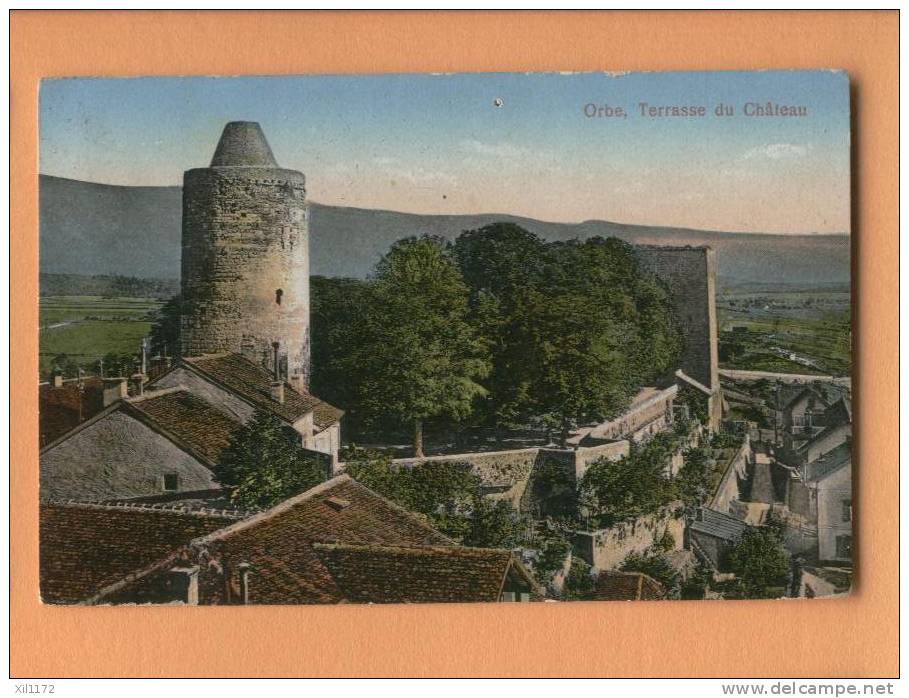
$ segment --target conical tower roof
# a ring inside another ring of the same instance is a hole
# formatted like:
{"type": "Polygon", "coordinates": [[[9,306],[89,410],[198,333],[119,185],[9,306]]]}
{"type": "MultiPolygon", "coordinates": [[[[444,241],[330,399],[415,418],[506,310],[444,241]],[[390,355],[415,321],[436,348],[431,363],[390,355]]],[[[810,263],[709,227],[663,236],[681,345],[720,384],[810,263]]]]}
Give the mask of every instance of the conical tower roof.
{"type": "Polygon", "coordinates": [[[215,167],[248,167],[275,168],[279,167],[276,161],[259,123],[255,122],[238,121],[226,123],[210,166],[215,167]]]}

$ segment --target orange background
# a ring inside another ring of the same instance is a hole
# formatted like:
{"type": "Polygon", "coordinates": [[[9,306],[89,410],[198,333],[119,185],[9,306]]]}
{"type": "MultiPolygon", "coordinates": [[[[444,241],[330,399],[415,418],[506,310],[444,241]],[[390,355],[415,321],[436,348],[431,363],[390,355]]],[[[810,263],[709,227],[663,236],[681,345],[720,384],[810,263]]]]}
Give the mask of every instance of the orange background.
{"type": "Polygon", "coordinates": [[[380,72],[840,68],[850,72],[853,97],[853,240],[857,474],[856,495],[858,581],[848,599],[801,601],[298,607],[72,608],[40,605],[37,574],[37,390],[11,391],[11,674],[15,677],[183,676],[736,676],[895,676],[898,672],[898,12],[624,12],[442,13],[144,12],[13,11],[11,25],[11,374],[25,378],[37,374],[37,96],[40,77],[106,75],[356,73],[380,72]]]}

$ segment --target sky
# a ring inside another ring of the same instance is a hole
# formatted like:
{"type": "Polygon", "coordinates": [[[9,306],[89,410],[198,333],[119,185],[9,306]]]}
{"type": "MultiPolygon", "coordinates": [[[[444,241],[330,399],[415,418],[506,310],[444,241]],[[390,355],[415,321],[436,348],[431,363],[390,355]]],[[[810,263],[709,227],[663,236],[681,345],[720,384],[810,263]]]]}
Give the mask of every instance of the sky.
{"type": "Polygon", "coordinates": [[[225,122],[241,120],[259,121],[280,165],[306,173],[309,199],[326,204],[437,214],[505,213],[561,222],[599,220],[743,232],[788,233],[848,233],[850,229],[850,137],[848,76],[834,71],[768,71],[764,72],[517,74],[126,78],[79,78],[43,80],[40,95],[40,172],[49,175],[121,185],[180,185],[184,170],[208,165],[225,122]],[[745,116],[745,104],[805,106],[807,116],[745,116]],[[641,115],[641,102],[651,107],[704,106],[704,117],[641,115]],[[734,108],[733,116],[715,116],[719,103],[734,108]],[[606,117],[606,109],[622,108],[627,116],[606,117]]]}

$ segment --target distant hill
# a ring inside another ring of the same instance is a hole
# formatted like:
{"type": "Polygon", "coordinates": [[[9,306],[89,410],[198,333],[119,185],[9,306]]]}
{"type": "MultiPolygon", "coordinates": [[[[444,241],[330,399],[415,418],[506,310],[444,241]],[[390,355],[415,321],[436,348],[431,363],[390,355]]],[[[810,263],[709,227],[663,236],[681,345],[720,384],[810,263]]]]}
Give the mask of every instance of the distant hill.
{"type": "Polygon", "coordinates": [[[39,276],[40,296],[59,296],[63,295],[167,299],[180,292],[179,279],[165,279],[128,277],[128,276],[64,274],[41,272],[39,276]]]}
{"type": "MultiPolygon", "coordinates": [[[[550,241],[612,235],[637,244],[710,245],[717,250],[718,274],[725,283],[797,283],[801,285],[848,283],[850,276],[850,237],[843,235],[777,235],[732,233],[665,227],[631,225],[597,220],[573,224],[547,222],[504,214],[448,215],[422,215],[377,210],[311,204],[311,272],[318,275],[364,277],[379,258],[400,237],[429,233],[454,239],[463,231],[498,221],[512,221],[550,241]]],[[[181,187],[133,187],[99,184],[42,175],[40,181],[40,268],[42,272],[136,276],[167,279],[180,278],[181,187]]]]}

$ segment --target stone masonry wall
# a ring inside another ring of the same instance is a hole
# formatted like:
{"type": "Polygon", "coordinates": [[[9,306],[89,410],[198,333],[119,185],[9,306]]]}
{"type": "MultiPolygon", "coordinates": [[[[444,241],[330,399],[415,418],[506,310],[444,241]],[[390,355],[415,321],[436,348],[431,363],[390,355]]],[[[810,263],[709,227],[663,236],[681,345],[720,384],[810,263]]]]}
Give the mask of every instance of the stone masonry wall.
{"type": "Polygon", "coordinates": [[[635,253],[640,263],[666,283],[672,295],[672,306],[684,334],[684,344],[679,367],[687,374],[707,387],[714,388],[719,386],[718,370],[717,325],[715,304],[716,270],[715,252],[710,247],[677,247],[637,246],[635,253]]]}
{"type": "Polygon", "coordinates": [[[273,369],[272,342],[279,342],[282,367],[292,384],[306,386],[309,369],[309,272],[308,231],[304,176],[299,172],[275,168],[247,167],[214,167],[189,170],[184,175],[183,199],[181,348],[184,355],[235,351],[273,369]]]}
{"type": "Polygon", "coordinates": [[[674,540],[674,549],[679,550],[683,548],[685,524],[682,502],[678,502],[667,506],[653,514],[642,516],[632,521],[619,524],[610,528],[593,531],[579,531],[575,533],[574,547],[577,553],[592,566],[600,570],[613,569],[619,566],[629,553],[640,553],[646,550],[668,531],[674,540]]]}
{"type": "Polygon", "coordinates": [[[69,438],[40,454],[40,497],[46,500],[98,500],[128,498],[161,494],[163,490],[163,475],[172,474],[178,475],[178,490],[188,491],[218,488],[209,469],[163,436],[136,419],[120,411],[113,411],[69,438]]]}

